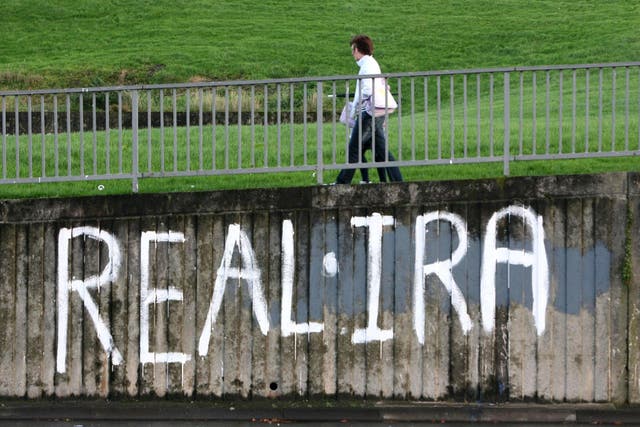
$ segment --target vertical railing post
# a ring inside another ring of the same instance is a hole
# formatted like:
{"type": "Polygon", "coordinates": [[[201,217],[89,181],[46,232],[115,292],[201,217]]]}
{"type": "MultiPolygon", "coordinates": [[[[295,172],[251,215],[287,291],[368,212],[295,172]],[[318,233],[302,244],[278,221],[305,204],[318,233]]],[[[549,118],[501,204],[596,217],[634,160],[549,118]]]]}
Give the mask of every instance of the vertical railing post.
{"type": "Polygon", "coordinates": [[[323,184],[323,113],[323,85],[320,80],[317,84],[317,148],[316,175],[316,180],[317,184],[323,184]]]}
{"type": "Polygon", "coordinates": [[[138,91],[133,89],[131,98],[132,106],[131,110],[132,118],[132,189],[134,193],[138,193],[138,159],[139,155],[138,148],[139,150],[138,139],[138,91]]]}
{"type": "Polygon", "coordinates": [[[510,166],[509,162],[510,152],[510,76],[509,72],[505,72],[504,75],[504,137],[503,168],[503,172],[504,176],[509,176],[510,172],[510,166]]]}

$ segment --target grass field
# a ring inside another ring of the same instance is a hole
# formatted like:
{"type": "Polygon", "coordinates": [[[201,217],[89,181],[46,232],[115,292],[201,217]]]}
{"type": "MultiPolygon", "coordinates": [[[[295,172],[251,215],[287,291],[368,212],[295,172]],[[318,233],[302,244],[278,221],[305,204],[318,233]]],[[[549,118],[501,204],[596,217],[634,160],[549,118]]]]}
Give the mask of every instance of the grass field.
{"type": "Polygon", "coordinates": [[[97,0],[9,0],[1,3],[0,89],[72,87],[134,83],[184,82],[193,79],[251,79],[354,74],[356,70],[347,41],[356,33],[369,33],[376,43],[376,55],[384,72],[395,72],[499,66],[589,63],[639,60],[640,54],[640,0],[481,0],[339,1],[246,1],[162,0],[150,1],[97,0]]]}
{"type": "MultiPolygon", "coordinates": [[[[361,5],[354,2],[267,1],[263,2],[158,1],[154,2],[96,1],[10,1],[0,4],[3,19],[0,70],[0,90],[64,87],[102,86],[141,83],[171,83],[193,81],[339,75],[355,74],[357,70],[349,51],[348,40],[355,33],[369,33],[376,43],[376,55],[384,72],[395,72],[504,66],[634,61],[640,59],[640,1],[528,1],[512,0],[484,1],[407,1],[395,3],[369,1],[361,5]]],[[[314,185],[315,180],[308,172],[271,175],[154,179],[141,181],[141,191],[181,191],[262,186],[314,185]]],[[[511,175],[571,173],[640,170],[637,159],[616,159],[524,162],[512,164],[511,175]]],[[[129,181],[111,181],[98,193],[96,181],[65,184],[3,185],[0,190],[1,197],[120,193],[132,191],[129,181]]],[[[502,164],[465,165],[403,168],[406,179],[413,180],[501,177],[502,164]]],[[[586,132],[585,114],[579,110],[577,123],[567,123],[572,93],[566,94],[562,127],[558,122],[558,104],[554,102],[550,139],[556,145],[560,129],[564,149],[572,144],[598,141],[599,135],[592,117],[586,132]]],[[[511,129],[512,140],[530,140],[535,128],[539,144],[545,144],[544,111],[540,109],[536,126],[527,121],[511,129]]],[[[455,92],[455,155],[463,151],[460,96],[455,92]]],[[[397,140],[410,141],[408,116],[401,122],[392,118],[389,131],[393,133],[402,125],[397,140]]],[[[428,131],[431,151],[440,137],[448,151],[449,125],[445,120],[442,136],[432,127],[428,131]]],[[[419,141],[417,153],[405,143],[400,149],[404,158],[426,155],[419,141]]],[[[87,170],[92,168],[92,149],[90,140],[82,159],[87,170]]],[[[632,107],[638,109],[636,76],[631,86],[632,107]]],[[[631,124],[631,135],[638,138],[637,114],[631,124]]],[[[579,84],[576,102],[584,106],[585,96],[579,84]]],[[[525,110],[532,104],[529,91],[522,100],[525,110]]],[[[470,134],[468,149],[475,150],[475,135],[470,134]]],[[[74,135],[74,153],[79,153],[80,140],[74,135]]],[[[451,114],[445,101],[441,115],[446,118],[451,114]]],[[[430,110],[428,120],[435,123],[435,112],[430,110]]],[[[298,139],[301,129],[294,129],[290,134],[298,139]]],[[[483,129],[482,142],[488,139],[487,129],[483,129]]],[[[328,172],[324,182],[332,180],[334,174],[328,172]]],[[[413,118],[423,124],[423,114],[413,118]]],[[[186,137],[180,138],[180,146],[183,150],[186,137]]],[[[559,89],[555,81],[552,87],[554,94],[559,89]]],[[[222,161],[224,153],[217,154],[217,161],[222,161]]],[[[34,157],[36,170],[41,159],[34,157]]],[[[483,118],[488,107],[483,102],[483,118]]],[[[142,152],[141,165],[147,164],[142,152]]],[[[494,148],[484,145],[483,152],[494,148]]],[[[604,129],[605,138],[612,130],[604,129]]],[[[485,100],[486,86],[481,91],[485,100]]]]}

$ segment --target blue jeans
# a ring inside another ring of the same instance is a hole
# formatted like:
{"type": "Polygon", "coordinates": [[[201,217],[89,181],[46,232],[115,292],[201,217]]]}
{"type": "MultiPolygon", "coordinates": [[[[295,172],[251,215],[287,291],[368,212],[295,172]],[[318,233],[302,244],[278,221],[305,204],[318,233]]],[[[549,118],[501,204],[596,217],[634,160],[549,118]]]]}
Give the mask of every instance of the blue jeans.
{"type": "MultiPolygon", "coordinates": [[[[372,149],[373,136],[372,127],[373,118],[368,113],[362,113],[356,120],[355,125],[352,131],[348,147],[348,163],[357,163],[359,159],[366,160],[364,156],[365,151],[372,149]],[[362,124],[362,138],[360,142],[360,120],[362,124]]],[[[392,154],[388,152],[383,127],[384,118],[380,117],[375,119],[375,147],[374,162],[394,161],[395,159],[392,154]]],[[[398,167],[377,168],[382,183],[383,177],[388,176],[389,180],[393,182],[399,182],[403,180],[402,175],[398,167]]],[[[347,184],[351,182],[355,173],[355,169],[342,169],[336,180],[336,184],[347,184]]],[[[368,180],[368,170],[363,176],[363,180],[368,180]]],[[[367,171],[362,169],[361,172],[367,171]]]]}

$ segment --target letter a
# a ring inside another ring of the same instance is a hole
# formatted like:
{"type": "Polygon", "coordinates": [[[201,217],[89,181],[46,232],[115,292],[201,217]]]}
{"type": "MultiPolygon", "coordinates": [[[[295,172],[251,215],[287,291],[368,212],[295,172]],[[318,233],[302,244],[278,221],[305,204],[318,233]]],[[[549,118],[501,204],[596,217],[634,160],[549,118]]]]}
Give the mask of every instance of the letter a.
{"type": "Polygon", "coordinates": [[[252,300],[253,310],[263,335],[267,335],[269,327],[266,299],[265,299],[260,277],[260,271],[256,264],[255,256],[249,240],[245,233],[241,230],[239,224],[231,224],[228,230],[223,257],[221,264],[217,272],[212,299],[210,305],[202,332],[199,341],[198,349],[200,356],[207,356],[211,333],[221,305],[227,281],[231,279],[244,279],[247,283],[252,300]],[[242,261],[241,269],[231,267],[234,250],[238,246],[242,261]]]}
{"type": "Polygon", "coordinates": [[[495,320],[495,301],[496,297],[495,284],[496,263],[503,263],[531,267],[531,281],[533,300],[532,310],[538,335],[543,335],[545,328],[545,320],[549,286],[548,263],[544,242],[544,236],[543,221],[541,216],[536,216],[533,210],[518,206],[510,206],[495,213],[488,222],[485,237],[481,275],[481,308],[483,328],[487,334],[493,331],[495,320]],[[526,252],[522,250],[510,250],[506,248],[496,248],[497,222],[508,215],[518,216],[522,218],[531,230],[533,252],[526,252]]]}

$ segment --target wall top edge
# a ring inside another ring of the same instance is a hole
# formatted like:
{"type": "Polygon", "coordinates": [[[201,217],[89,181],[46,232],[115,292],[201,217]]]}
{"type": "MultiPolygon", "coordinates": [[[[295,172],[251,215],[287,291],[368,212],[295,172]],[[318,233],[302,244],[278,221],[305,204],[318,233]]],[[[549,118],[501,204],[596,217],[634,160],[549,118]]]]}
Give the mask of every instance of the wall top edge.
{"type": "Polygon", "coordinates": [[[476,204],[505,202],[510,204],[520,202],[528,204],[553,199],[578,198],[617,198],[640,197],[640,172],[617,173],[528,177],[513,177],[475,180],[412,182],[387,184],[351,185],[232,190],[198,192],[118,195],[60,198],[18,199],[0,200],[0,223],[19,223],[156,216],[236,213],[264,211],[283,211],[337,209],[366,209],[384,207],[393,208],[407,206],[417,207],[459,203],[476,204]]]}

